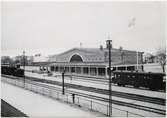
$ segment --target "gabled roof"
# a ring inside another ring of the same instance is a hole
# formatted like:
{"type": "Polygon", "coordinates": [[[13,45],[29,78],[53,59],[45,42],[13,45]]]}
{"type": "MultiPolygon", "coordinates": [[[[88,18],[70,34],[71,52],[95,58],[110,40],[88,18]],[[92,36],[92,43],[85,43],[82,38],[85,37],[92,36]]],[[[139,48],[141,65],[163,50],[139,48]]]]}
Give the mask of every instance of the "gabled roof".
{"type": "MultiPolygon", "coordinates": [[[[55,55],[53,55],[50,57],[54,57],[63,55],[72,51],[77,50],[87,53],[93,53],[100,54],[98,53],[102,54],[100,53],[108,52],[108,49],[107,48],[103,48],[102,50],[98,48],[73,48],[71,49],[66,51],[62,53],[55,55]]],[[[111,51],[115,52],[116,50],[116,52],[121,50],[114,48],[112,48],[111,51]]],[[[128,52],[135,52],[137,51],[128,50],[124,50],[124,49],[121,51],[128,52]]],[[[138,53],[142,53],[144,52],[140,52],[138,53]]]]}
{"type": "Polygon", "coordinates": [[[87,53],[101,53],[105,51],[98,49],[100,48],[73,48],[69,50],[62,53],[58,54],[58,56],[63,55],[69,52],[76,50],[81,51],[87,53]]]}
{"type": "MultiPolygon", "coordinates": [[[[106,48],[101,49],[99,48],[73,48],[57,55],[55,55],[51,57],[50,57],[49,61],[56,62],[70,62],[72,57],[74,56],[72,55],[77,55],[81,57],[84,63],[85,62],[106,62],[108,57],[108,49],[106,48]]],[[[121,52],[124,52],[124,55],[126,55],[126,63],[130,63],[127,61],[129,60],[131,64],[132,63],[134,63],[134,59],[131,58],[134,58],[135,55],[136,57],[136,51],[123,50],[121,51],[120,49],[112,48],[111,50],[112,60],[117,63],[117,64],[122,62],[120,55],[121,55],[121,52]],[[129,57],[130,55],[131,57],[130,59],[129,57]],[[133,57],[131,56],[133,55],[133,57]]],[[[137,52],[141,54],[143,53],[141,52],[137,52]]]]}

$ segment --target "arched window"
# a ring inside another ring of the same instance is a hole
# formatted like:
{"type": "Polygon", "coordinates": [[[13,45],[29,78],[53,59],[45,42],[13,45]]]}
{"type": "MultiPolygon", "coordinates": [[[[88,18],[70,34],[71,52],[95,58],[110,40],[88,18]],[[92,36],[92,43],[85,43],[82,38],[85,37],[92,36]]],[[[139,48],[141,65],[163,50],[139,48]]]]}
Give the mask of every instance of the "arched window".
{"type": "Polygon", "coordinates": [[[70,62],[83,62],[82,58],[80,57],[82,56],[80,56],[76,54],[72,56],[70,60],[70,62]]]}

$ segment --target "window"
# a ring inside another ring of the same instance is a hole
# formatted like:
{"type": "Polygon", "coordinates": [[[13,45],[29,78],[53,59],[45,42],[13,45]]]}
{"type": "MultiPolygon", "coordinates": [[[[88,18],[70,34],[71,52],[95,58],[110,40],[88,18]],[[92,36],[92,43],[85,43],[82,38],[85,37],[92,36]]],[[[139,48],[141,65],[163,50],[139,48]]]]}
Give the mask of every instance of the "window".
{"type": "Polygon", "coordinates": [[[76,54],[72,56],[70,60],[70,62],[83,62],[82,58],[80,57],[82,56],[80,56],[76,54]]]}

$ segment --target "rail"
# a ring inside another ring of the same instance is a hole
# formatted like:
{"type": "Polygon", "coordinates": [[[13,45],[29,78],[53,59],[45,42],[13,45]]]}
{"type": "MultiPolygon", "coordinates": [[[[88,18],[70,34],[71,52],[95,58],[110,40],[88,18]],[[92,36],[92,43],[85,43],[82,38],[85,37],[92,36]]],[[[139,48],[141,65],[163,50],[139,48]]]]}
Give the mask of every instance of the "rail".
{"type": "MultiPolygon", "coordinates": [[[[165,101],[166,103],[165,99],[160,98],[156,98],[147,96],[132,94],[133,93],[127,93],[115,91],[112,91],[112,95],[117,97],[121,97],[124,98],[136,100],[140,101],[147,102],[151,103],[165,106],[165,101]]],[[[98,88],[90,86],[85,86],[76,84],[66,83],[65,82],[65,86],[71,88],[78,89],[86,91],[93,92],[101,94],[108,95],[109,93],[110,92],[106,89],[98,88]]],[[[31,77],[26,76],[27,79],[30,79],[36,81],[47,83],[55,85],[62,86],[62,83],[58,81],[48,80],[42,79],[31,77]]]]}
{"type": "MultiPolygon", "coordinates": [[[[57,89],[58,90],[54,89],[48,88],[44,86],[40,86],[32,83],[32,81],[28,80],[26,80],[25,85],[25,87],[23,81],[15,78],[13,79],[8,78],[10,77],[3,77],[2,76],[1,81],[20,87],[21,87],[27,90],[29,90],[38,94],[42,94],[43,95],[59,101],[74,105],[88,109],[92,111],[96,111],[101,113],[107,116],[109,115],[109,106],[106,104],[102,104],[104,103],[97,102],[89,98],[83,97],[84,96],[75,95],[75,97],[74,99],[71,93],[67,93],[64,95],[63,96],[61,90],[57,89]]],[[[112,106],[113,112],[112,116],[127,117],[145,117],[142,115],[130,112],[126,110],[123,110],[112,106]]]]}

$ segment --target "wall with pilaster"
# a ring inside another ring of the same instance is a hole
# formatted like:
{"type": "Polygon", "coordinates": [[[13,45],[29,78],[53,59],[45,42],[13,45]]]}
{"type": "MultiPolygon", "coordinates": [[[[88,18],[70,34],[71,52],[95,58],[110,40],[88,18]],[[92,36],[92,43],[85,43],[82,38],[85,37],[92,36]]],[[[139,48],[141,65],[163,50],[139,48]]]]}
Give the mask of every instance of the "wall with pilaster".
{"type": "MultiPolygon", "coordinates": [[[[108,62],[108,50],[106,49],[101,50],[97,48],[95,49],[88,49],[90,50],[86,49],[88,48],[84,49],[75,48],[70,50],[64,53],[57,55],[51,58],[50,60],[54,60],[56,62],[70,62],[71,57],[76,54],[80,56],[81,56],[81,57],[84,63],[85,62],[108,62]]],[[[116,63],[117,64],[136,64],[137,62],[137,55],[136,51],[132,51],[124,50],[120,51],[119,49],[112,49],[111,52],[111,58],[112,62],[116,63]]],[[[143,59],[142,58],[142,54],[143,54],[142,52],[138,52],[138,63],[141,64],[143,59]]]]}
{"type": "MultiPolygon", "coordinates": [[[[117,51],[111,51],[111,60],[112,62],[116,62],[122,64],[136,64],[137,62],[137,53],[134,51],[124,51],[123,56],[119,50],[117,51]]],[[[138,63],[141,64],[143,60],[142,57],[142,52],[139,52],[138,55],[138,63]]],[[[105,59],[106,62],[108,62],[108,54],[107,52],[105,59]]]]}

